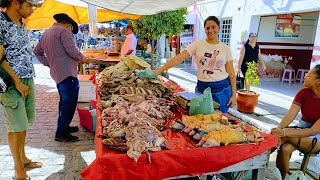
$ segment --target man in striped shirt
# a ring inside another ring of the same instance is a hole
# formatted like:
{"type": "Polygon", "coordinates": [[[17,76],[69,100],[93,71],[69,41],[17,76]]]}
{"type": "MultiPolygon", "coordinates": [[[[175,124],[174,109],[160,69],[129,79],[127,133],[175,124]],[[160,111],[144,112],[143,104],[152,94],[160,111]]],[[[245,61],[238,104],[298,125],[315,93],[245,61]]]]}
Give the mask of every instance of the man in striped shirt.
{"type": "Polygon", "coordinates": [[[42,64],[49,67],[51,76],[56,83],[60,96],[58,126],[56,131],[55,140],[57,141],[74,142],[79,141],[79,138],[70,134],[70,133],[79,131],[77,126],[72,127],[70,124],[73,118],[77,104],[79,91],[79,82],[77,78],[77,69],[78,63],[87,61],[86,59],[76,47],[73,34],[78,34],[78,24],[66,14],[62,13],[52,16],[57,22],[43,34],[39,42],[34,50],[35,55],[42,64]]]}

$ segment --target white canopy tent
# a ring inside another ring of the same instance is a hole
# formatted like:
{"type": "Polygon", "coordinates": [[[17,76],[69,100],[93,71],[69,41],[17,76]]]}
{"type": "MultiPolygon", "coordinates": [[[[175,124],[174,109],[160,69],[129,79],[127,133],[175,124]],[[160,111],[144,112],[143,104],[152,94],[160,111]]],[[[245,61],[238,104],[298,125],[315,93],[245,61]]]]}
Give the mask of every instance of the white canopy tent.
{"type": "Polygon", "coordinates": [[[99,7],[123,13],[131,14],[144,15],[148,15],[155,14],[166,11],[175,10],[182,8],[187,7],[195,3],[200,0],[80,0],[99,7]]]}

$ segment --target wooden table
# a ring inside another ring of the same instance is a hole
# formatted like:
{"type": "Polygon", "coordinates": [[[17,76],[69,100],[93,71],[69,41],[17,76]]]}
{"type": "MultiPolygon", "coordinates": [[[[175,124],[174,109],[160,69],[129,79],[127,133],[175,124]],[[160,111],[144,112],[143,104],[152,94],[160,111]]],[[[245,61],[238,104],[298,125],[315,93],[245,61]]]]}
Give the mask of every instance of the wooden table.
{"type": "MultiPolygon", "coordinates": [[[[102,64],[108,66],[106,67],[113,65],[114,65],[120,62],[120,56],[107,56],[107,58],[92,58],[88,57],[88,62],[86,63],[80,63],[79,75],[80,74],[86,74],[86,70],[91,68],[85,68],[84,67],[85,64],[90,64],[88,63],[96,64],[100,64],[98,65],[102,64]]],[[[94,68],[92,68],[92,69],[96,69],[94,68]]]]}
{"type": "MultiPolygon", "coordinates": [[[[259,180],[264,178],[265,170],[267,168],[269,160],[271,150],[268,150],[258,155],[246,160],[240,162],[230,166],[224,168],[220,170],[215,172],[211,172],[203,174],[201,174],[201,176],[205,176],[209,175],[218,174],[224,173],[235,172],[239,171],[240,172],[235,179],[239,180],[244,179],[244,177],[248,171],[249,170],[253,170],[252,175],[252,179],[255,180],[259,180]]],[[[168,178],[167,179],[167,180],[172,179],[177,179],[191,177],[186,175],[181,175],[183,176],[179,176],[168,178]]]]}

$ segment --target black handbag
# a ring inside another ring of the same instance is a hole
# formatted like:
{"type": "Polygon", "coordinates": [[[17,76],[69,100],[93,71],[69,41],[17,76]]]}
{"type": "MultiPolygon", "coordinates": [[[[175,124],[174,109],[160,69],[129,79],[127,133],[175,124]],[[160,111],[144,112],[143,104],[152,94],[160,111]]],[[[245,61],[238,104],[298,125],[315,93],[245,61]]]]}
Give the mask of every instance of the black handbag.
{"type": "Polygon", "coordinates": [[[243,82],[242,84],[242,79],[238,74],[236,77],[236,84],[237,90],[243,89],[244,87],[243,82]]]}
{"type": "Polygon", "coordinates": [[[4,60],[6,59],[4,55],[0,61],[0,93],[6,92],[12,84],[12,79],[10,75],[3,69],[1,65],[4,60]]]}

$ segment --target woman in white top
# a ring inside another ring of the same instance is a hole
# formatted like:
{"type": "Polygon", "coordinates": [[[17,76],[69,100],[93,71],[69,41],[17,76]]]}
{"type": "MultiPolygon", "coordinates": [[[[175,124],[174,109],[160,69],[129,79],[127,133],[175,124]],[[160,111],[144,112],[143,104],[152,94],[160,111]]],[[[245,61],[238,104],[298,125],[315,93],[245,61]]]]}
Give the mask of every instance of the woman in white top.
{"type": "Polygon", "coordinates": [[[235,74],[233,66],[233,60],[231,52],[229,47],[225,44],[220,42],[218,38],[218,34],[220,29],[219,23],[220,24],[219,20],[214,16],[209,16],[204,23],[205,32],[207,37],[206,39],[194,42],[189,46],[184,51],[173,58],[168,62],[158,69],[154,71],[157,74],[159,74],[170,68],[182,63],[184,60],[190,56],[195,56],[196,61],[198,70],[197,75],[198,82],[197,80],[196,92],[202,93],[207,87],[211,88],[213,100],[220,104],[220,110],[226,113],[229,107],[233,107],[236,101],[236,81],[235,74]]]}

